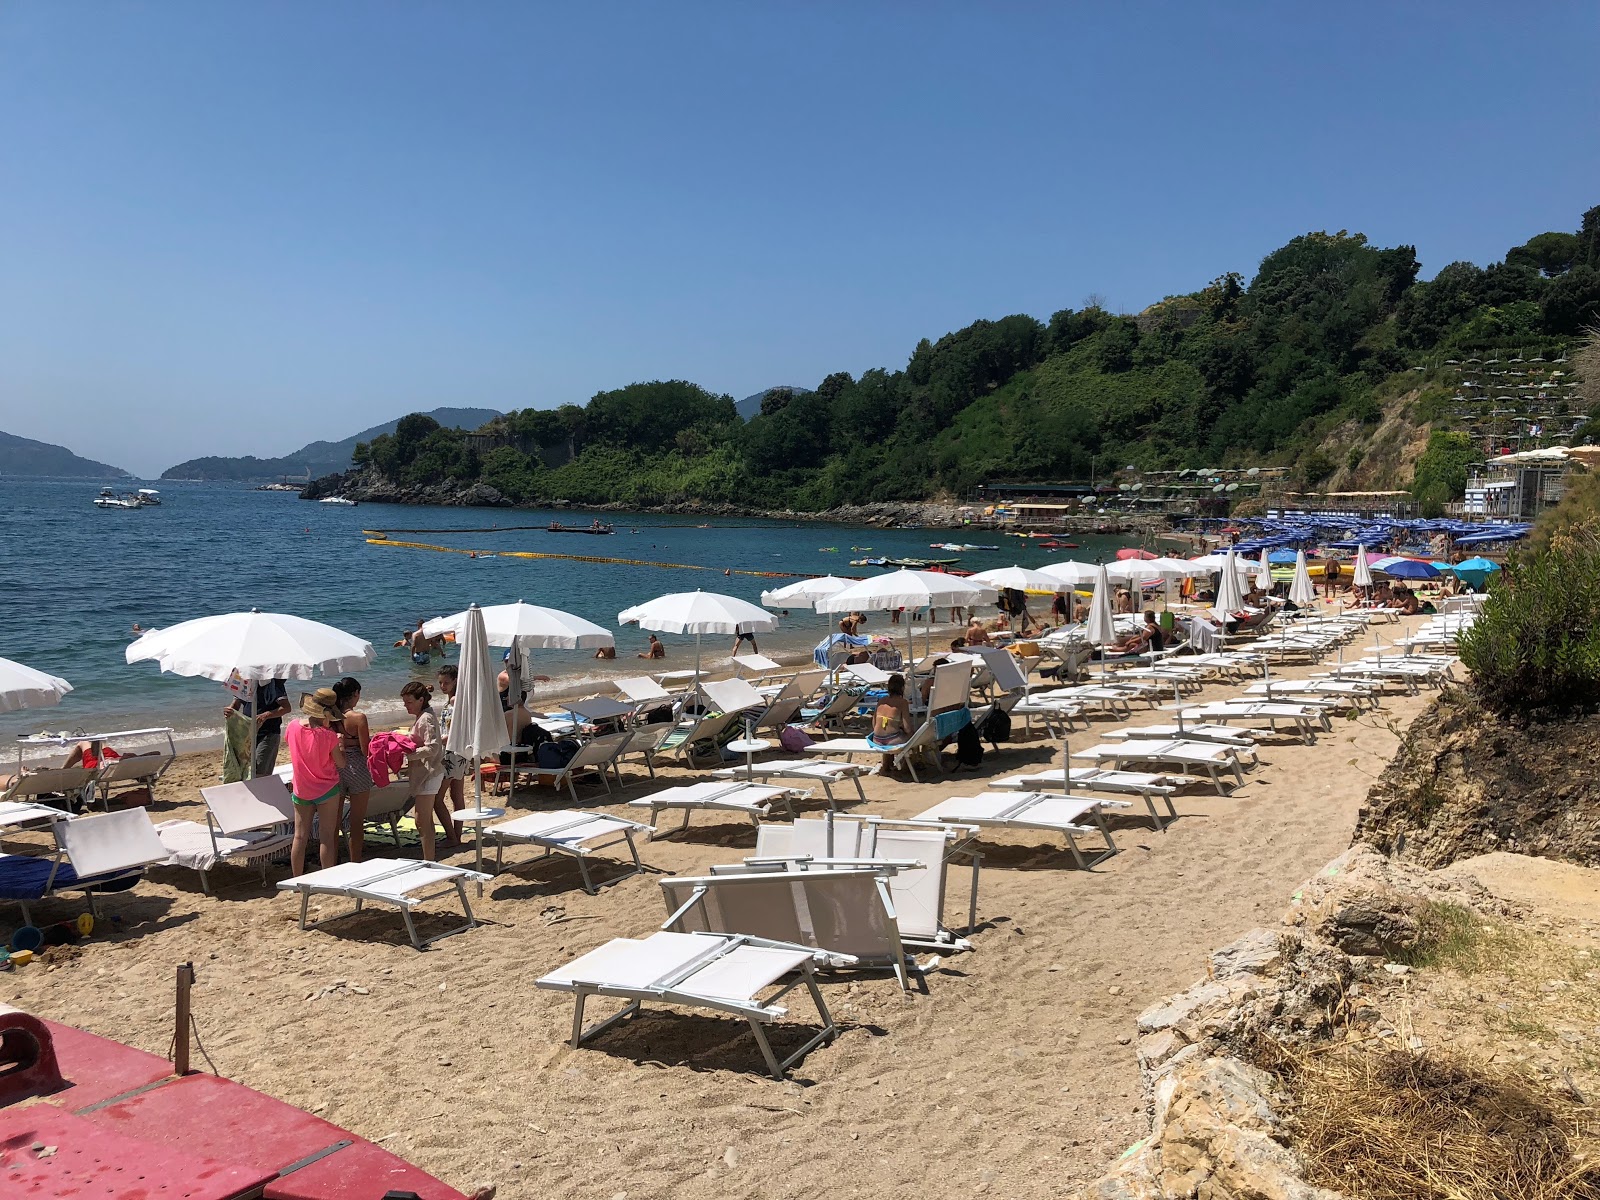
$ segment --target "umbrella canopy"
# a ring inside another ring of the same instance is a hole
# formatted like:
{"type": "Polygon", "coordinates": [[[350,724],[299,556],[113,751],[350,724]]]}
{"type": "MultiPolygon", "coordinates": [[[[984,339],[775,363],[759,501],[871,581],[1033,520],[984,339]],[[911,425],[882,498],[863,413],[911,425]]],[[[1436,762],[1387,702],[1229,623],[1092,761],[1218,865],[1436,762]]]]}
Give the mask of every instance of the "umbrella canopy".
{"type": "Polygon", "coordinates": [[[1164,578],[1193,578],[1204,573],[1187,560],[1170,557],[1161,557],[1142,563],[1144,570],[1148,572],[1147,577],[1159,575],[1164,578]]]}
{"type": "Polygon", "coordinates": [[[997,588],[1007,588],[1040,594],[1055,594],[1071,591],[1073,584],[1051,573],[1013,566],[976,573],[969,577],[973,582],[997,588]]]}
{"type": "Polygon", "coordinates": [[[1238,568],[1238,563],[1232,550],[1229,550],[1222,572],[1214,609],[1226,618],[1227,614],[1240,610],[1243,606],[1243,596],[1238,568]]]}
{"type": "Polygon", "coordinates": [[[428,637],[448,632],[456,634],[459,643],[464,635],[472,613],[476,613],[485,632],[486,645],[513,646],[530,649],[595,649],[614,645],[614,634],[597,624],[563,611],[519,602],[480,608],[476,606],[450,616],[439,617],[425,623],[423,630],[428,637]]]}
{"type": "Polygon", "coordinates": [[[817,602],[817,612],[886,611],[923,608],[969,606],[992,602],[998,598],[997,588],[943,573],[903,569],[892,573],[868,578],[817,602]]]}
{"type": "Polygon", "coordinates": [[[1221,571],[1231,563],[1236,573],[1251,574],[1256,568],[1255,564],[1247,560],[1237,559],[1231,550],[1225,554],[1213,554],[1199,557],[1189,560],[1190,567],[1198,572],[1209,573],[1221,571]]]}
{"type": "Polygon", "coordinates": [[[1353,567],[1352,584],[1356,587],[1369,588],[1373,586],[1373,582],[1370,565],[1364,544],[1359,544],[1353,567]]]}
{"type": "Polygon", "coordinates": [[[1102,647],[1107,646],[1116,640],[1111,598],[1111,584],[1106,566],[1102,565],[1098,568],[1093,593],[1091,597],[1085,631],[1087,642],[1102,647]]]}
{"type": "Polygon", "coordinates": [[[678,634],[732,634],[743,628],[755,632],[771,631],[777,627],[777,617],[744,600],[717,593],[696,591],[664,595],[620,612],[617,618],[619,624],[636,623],[643,629],[678,634]]]}
{"type": "Polygon", "coordinates": [[[1119,560],[1142,559],[1147,561],[1158,557],[1154,553],[1138,548],[1126,547],[1116,551],[1115,557],[1119,560]]]}
{"type": "Polygon", "coordinates": [[[163,672],[201,677],[224,683],[235,677],[254,682],[347,674],[369,666],[374,654],[371,644],[337,628],[291,615],[253,611],[200,618],[149,632],[126,648],[126,662],[156,661],[163,672]]]}
{"type": "Polygon", "coordinates": [[[1452,569],[1458,577],[1467,581],[1475,587],[1479,587],[1492,574],[1501,570],[1501,565],[1491,560],[1481,557],[1475,557],[1455,564],[1452,569]]]}
{"type": "Polygon", "coordinates": [[[502,749],[508,742],[506,718],[500,703],[497,684],[497,673],[490,658],[483,610],[474,605],[466,610],[464,623],[458,635],[459,669],[446,748],[463,758],[473,761],[502,749]]]}
{"type": "Polygon", "coordinates": [[[0,713],[27,708],[51,706],[58,704],[64,695],[73,690],[71,685],[65,680],[8,659],[0,658],[0,713]]]}
{"type": "Polygon", "coordinates": [[[1098,576],[1098,566],[1089,564],[1068,560],[1043,566],[1039,570],[1071,585],[1092,584],[1098,576]]]}
{"type": "Polygon", "coordinates": [[[1265,592],[1270,590],[1272,586],[1271,565],[1268,551],[1264,549],[1260,552],[1259,567],[1253,576],[1256,587],[1265,592]]]}
{"type": "Polygon", "coordinates": [[[1382,561],[1375,565],[1377,569],[1395,578],[1418,579],[1437,577],[1441,572],[1429,562],[1413,559],[1395,558],[1382,561]]]}
{"type": "Polygon", "coordinates": [[[1296,554],[1295,570],[1289,591],[1289,600],[1298,607],[1304,607],[1313,603],[1316,598],[1316,590],[1311,580],[1304,551],[1300,550],[1296,554]]]}
{"type": "Polygon", "coordinates": [[[775,590],[761,592],[761,603],[765,606],[779,608],[812,608],[818,600],[834,594],[851,585],[853,581],[830,576],[803,579],[775,590]]]}

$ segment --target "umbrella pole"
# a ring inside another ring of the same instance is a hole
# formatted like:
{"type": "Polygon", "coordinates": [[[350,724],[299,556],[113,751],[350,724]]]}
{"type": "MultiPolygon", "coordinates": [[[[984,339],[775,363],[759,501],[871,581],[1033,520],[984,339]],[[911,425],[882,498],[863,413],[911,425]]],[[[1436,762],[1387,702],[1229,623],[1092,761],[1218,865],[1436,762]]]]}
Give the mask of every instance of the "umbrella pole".
{"type": "MultiPolygon", "coordinates": [[[[476,764],[474,774],[474,809],[481,816],[483,812],[482,793],[482,765],[481,756],[475,755],[476,764]]],[[[475,822],[475,851],[476,869],[481,875],[483,864],[482,831],[482,821],[475,822]]],[[[480,878],[477,882],[477,895],[481,898],[483,894],[483,882],[480,878]]]]}

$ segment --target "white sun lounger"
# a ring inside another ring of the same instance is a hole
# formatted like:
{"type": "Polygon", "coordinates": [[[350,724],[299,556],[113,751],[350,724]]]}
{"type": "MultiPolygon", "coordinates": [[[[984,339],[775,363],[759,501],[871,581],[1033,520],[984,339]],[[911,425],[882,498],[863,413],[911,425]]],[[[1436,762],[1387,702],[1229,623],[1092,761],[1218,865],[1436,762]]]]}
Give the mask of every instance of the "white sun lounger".
{"type": "Polygon", "coordinates": [[[573,803],[577,804],[576,781],[579,776],[592,773],[597,774],[607,795],[611,792],[609,773],[616,771],[616,763],[625,751],[633,735],[631,729],[620,732],[599,736],[581,744],[577,752],[562,767],[542,767],[533,761],[517,761],[514,767],[507,766],[502,768],[506,775],[530,775],[558,790],[565,784],[573,803]]]}
{"type": "Polygon", "coordinates": [[[591,895],[598,894],[590,875],[587,860],[601,850],[625,842],[635,869],[608,881],[613,882],[644,871],[634,839],[636,832],[654,833],[653,826],[622,818],[578,810],[557,810],[522,816],[501,824],[487,827],[486,832],[494,838],[496,853],[496,873],[502,869],[504,847],[508,844],[530,845],[544,849],[539,861],[553,854],[567,855],[576,861],[585,891],[591,895]]]}
{"type": "Polygon", "coordinates": [[[131,889],[149,866],[164,864],[169,858],[144,808],[131,808],[115,812],[94,814],[69,819],[58,813],[50,828],[57,845],[52,857],[0,854],[0,899],[19,902],[25,923],[33,924],[29,904],[68,892],[82,892],[88,901],[91,913],[97,913],[96,894],[131,889]]]}
{"type": "Polygon", "coordinates": [[[61,809],[32,802],[0,801],[0,839],[7,830],[19,830],[49,826],[64,816],[61,809]]]}
{"type": "Polygon", "coordinates": [[[1379,707],[1381,687],[1360,680],[1306,679],[1302,680],[1276,680],[1251,684],[1245,688],[1242,695],[1267,699],[1290,699],[1296,702],[1332,702],[1344,701],[1348,707],[1379,707]]]}
{"type": "Polygon", "coordinates": [[[752,764],[748,767],[736,766],[719,769],[711,773],[715,778],[726,780],[756,779],[765,782],[772,779],[795,779],[821,785],[830,807],[835,807],[837,801],[832,789],[833,784],[848,780],[857,788],[859,802],[866,802],[861,778],[872,773],[871,769],[851,762],[792,760],[774,760],[752,764]]]}
{"type": "Polygon", "coordinates": [[[649,825],[659,827],[659,812],[673,809],[683,811],[683,822],[678,831],[686,829],[694,812],[720,812],[735,813],[749,818],[754,825],[771,816],[774,803],[782,803],[792,819],[794,798],[809,798],[809,791],[788,788],[717,780],[670,788],[629,802],[630,807],[649,809],[649,825]]]}
{"type": "Polygon", "coordinates": [[[745,655],[737,655],[732,658],[740,675],[745,676],[747,672],[757,678],[761,678],[784,669],[781,664],[764,655],[753,653],[745,655]]]}
{"type": "Polygon", "coordinates": [[[301,899],[299,925],[302,930],[316,928],[331,921],[360,913],[365,902],[393,905],[400,910],[411,942],[417,950],[444,937],[476,926],[464,884],[469,881],[489,881],[491,875],[436,862],[383,858],[354,863],[345,863],[278,882],[277,889],[298,893],[301,899]],[[413,919],[412,911],[426,901],[448,893],[453,888],[461,903],[465,922],[426,939],[420,938],[413,919]],[[309,902],[312,895],[331,895],[355,900],[354,909],[308,923],[309,902]]]}
{"type": "Polygon", "coordinates": [[[916,756],[925,755],[942,771],[939,761],[939,744],[934,720],[930,717],[923,721],[908,740],[896,746],[886,747],[874,743],[867,738],[835,738],[818,741],[804,747],[804,753],[820,756],[843,755],[848,762],[857,754],[891,754],[894,766],[908,768],[914,782],[920,782],[915,765],[916,756]]]}
{"type": "Polygon", "coordinates": [[[1199,723],[1195,724],[1159,724],[1144,726],[1133,726],[1105,732],[1102,736],[1108,739],[1125,741],[1131,739],[1182,740],[1211,743],[1254,751],[1256,744],[1248,732],[1223,725],[1199,723]]]}
{"type": "Polygon", "coordinates": [[[1034,791],[1050,793],[1077,791],[1136,796],[1143,800],[1154,829],[1163,830],[1166,823],[1157,807],[1158,800],[1166,807],[1168,821],[1177,817],[1172,797],[1178,789],[1201,781],[1182,774],[1136,772],[1112,769],[1076,767],[1071,769],[1070,784],[1063,778],[1063,771],[1021,774],[989,781],[991,787],[1003,790],[1034,791]]]}
{"type": "Polygon", "coordinates": [[[1096,863],[1118,851],[1104,818],[1104,806],[1125,807],[1127,802],[1040,792],[990,792],[968,797],[950,797],[920,814],[918,819],[962,823],[985,829],[1023,829],[1061,834],[1080,869],[1090,867],[1077,841],[1079,837],[1098,833],[1104,838],[1105,850],[1096,856],[1096,863]],[[1092,826],[1082,823],[1086,816],[1092,821],[1092,826]]]}
{"type": "Polygon", "coordinates": [[[943,918],[948,866],[958,854],[970,861],[971,875],[966,935],[975,931],[982,855],[971,847],[978,826],[945,822],[827,814],[819,818],[801,818],[790,824],[766,824],[759,828],[755,854],[744,860],[751,867],[776,864],[799,869],[857,866],[875,862],[894,864],[899,868],[889,879],[889,888],[903,941],[934,950],[970,949],[970,944],[947,930],[943,918]]]}
{"type": "Polygon", "coordinates": [[[613,1025],[640,1012],[646,1002],[709,1010],[747,1020],[770,1074],[783,1080],[789,1067],[819,1045],[836,1037],[838,1031],[815,980],[812,950],[741,935],[658,932],[644,939],[614,939],[536,981],[536,987],[572,993],[576,999],[570,1043],[574,1049],[613,1025]],[[794,987],[805,985],[821,1019],[821,1031],[785,1059],[777,1059],[763,1026],[779,1021],[788,1011],[777,1003],[794,987]],[[592,996],[614,997],[630,1001],[622,1011],[587,1028],[583,1021],[586,1002],[592,996]],[[758,998],[785,976],[798,973],[798,978],[763,1000],[758,998]]]}
{"type": "Polygon", "coordinates": [[[279,777],[275,774],[200,789],[207,809],[206,823],[178,820],[164,822],[156,827],[161,841],[171,854],[174,863],[198,871],[203,890],[209,893],[209,870],[221,863],[235,861],[258,862],[264,884],[267,861],[291,846],[294,817],[292,795],[279,777]]]}
{"type": "Polygon", "coordinates": [[[862,966],[893,969],[903,990],[909,990],[908,961],[889,888],[889,878],[898,868],[884,862],[798,871],[730,865],[717,874],[699,877],[680,876],[659,880],[669,913],[662,929],[680,933],[706,932],[745,935],[812,948],[833,967],[862,966]]]}
{"type": "Polygon", "coordinates": [[[1239,700],[1213,702],[1199,706],[1176,706],[1184,722],[1191,721],[1229,725],[1241,723],[1259,726],[1264,723],[1270,731],[1277,732],[1280,722],[1290,725],[1306,744],[1314,742],[1318,730],[1331,731],[1331,723],[1327,709],[1312,704],[1239,700]]]}
{"type": "Polygon", "coordinates": [[[10,784],[0,796],[0,802],[50,802],[58,807],[58,811],[69,812],[92,801],[98,772],[94,769],[79,767],[66,768],[45,767],[28,770],[15,776],[10,784]]]}
{"type": "Polygon", "coordinates": [[[1174,768],[1189,774],[1204,772],[1210,779],[1220,796],[1228,794],[1218,770],[1227,770],[1233,774],[1236,786],[1243,786],[1244,780],[1241,764],[1233,747],[1209,743],[1150,739],[1130,739],[1122,742],[1104,743],[1071,753],[1073,758],[1100,763],[1110,762],[1114,768],[1120,769],[1129,764],[1142,763],[1174,768]]]}
{"type": "Polygon", "coordinates": [[[671,702],[677,698],[654,679],[644,676],[623,678],[612,681],[612,686],[622,695],[637,705],[647,705],[653,702],[671,702]]]}

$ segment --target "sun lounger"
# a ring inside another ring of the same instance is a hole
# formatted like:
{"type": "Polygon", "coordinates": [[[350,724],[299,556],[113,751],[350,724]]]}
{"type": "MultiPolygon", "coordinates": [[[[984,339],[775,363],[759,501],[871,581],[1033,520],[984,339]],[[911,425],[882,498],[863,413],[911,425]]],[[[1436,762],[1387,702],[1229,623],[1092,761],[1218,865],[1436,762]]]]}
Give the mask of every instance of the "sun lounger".
{"type": "Polygon", "coordinates": [[[684,815],[680,831],[687,828],[694,812],[727,812],[745,816],[758,826],[763,818],[770,818],[774,803],[781,803],[792,819],[794,797],[809,797],[810,792],[790,788],[727,782],[718,780],[671,788],[629,802],[630,807],[649,809],[649,825],[659,828],[659,813],[668,810],[681,810],[684,815]]]}
{"type": "Polygon", "coordinates": [[[491,880],[490,875],[441,863],[377,857],[360,863],[346,863],[281,881],[277,886],[280,890],[298,893],[301,899],[299,926],[303,931],[361,912],[365,902],[391,905],[399,908],[412,944],[418,950],[444,937],[476,926],[466,891],[465,882],[491,880]],[[461,903],[465,922],[426,939],[421,939],[413,919],[413,910],[426,901],[448,893],[453,888],[461,903]],[[354,900],[354,909],[308,923],[309,901],[313,895],[329,895],[354,900]]]}
{"type": "Polygon", "coordinates": [[[699,760],[714,757],[717,762],[721,762],[719,743],[725,734],[741,720],[742,712],[737,711],[706,714],[679,725],[663,739],[659,748],[661,752],[676,754],[687,766],[695,766],[699,760]]]}
{"type": "Polygon", "coordinates": [[[109,808],[109,799],[118,792],[135,788],[148,788],[153,800],[156,784],[176,759],[176,751],[154,752],[126,755],[106,761],[98,771],[95,782],[103,806],[109,808]]]}
{"type": "Polygon", "coordinates": [[[1276,733],[1280,723],[1288,724],[1307,745],[1314,742],[1318,730],[1331,731],[1331,723],[1327,710],[1316,705],[1294,703],[1239,700],[1214,702],[1194,707],[1176,705],[1184,722],[1192,721],[1231,725],[1236,724],[1265,725],[1269,731],[1276,733]]]}
{"type": "Polygon", "coordinates": [[[627,699],[638,705],[648,706],[655,702],[673,702],[676,697],[653,679],[641,676],[623,678],[612,681],[612,686],[627,699]]]}
{"type": "Polygon", "coordinates": [[[209,893],[209,871],[220,863],[236,861],[259,863],[264,884],[266,865],[271,858],[290,848],[294,815],[291,793],[276,774],[200,789],[207,809],[206,823],[180,820],[166,821],[156,827],[161,843],[171,853],[173,864],[198,871],[203,890],[209,893]]]}
{"type": "Polygon", "coordinates": [[[766,824],[759,827],[755,854],[744,861],[749,867],[778,864],[799,869],[857,866],[873,862],[894,863],[899,869],[889,878],[889,889],[902,939],[909,945],[918,944],[933,950],[970,949],[970,945],[947,929],[943,919],[948,867],[957,854],[968,859],[971,870],[967,936],[975,931],[982,855],[970,848],[978,826],[939,821],[901,820],[871,816],[829,816],[798,819],[791,824],[766,824]]]}
{"type": "Polygon", "coordinates": [[[841,687],[826,697],[817,708],[802,708],[802,718],[808,725],[825,730],[842,728],[845,721],[856,713],[863,701],[859,694],[841,687]]]}
{"type": "Polygon", "coordinates": [[[784,670],[781,664],[766,656],[756,653],[745,655],[735,655],[732,659],[741,677],[763,678],[770,674],[784,670]]]}
{"type": "Polygon", "coordinates": [[[601,850],[625,842],[633,862],[634,869],[609,881],[613,882],[644,870],[634,839],[635,832],[654,833],[652,826],[622,818],[578,810],[557,810],[523,816],[501,824],[488,827],[486,831],[494,839],[496,851],[496,872],[502,868],[503,850],[507,844],[531,845],[543,849],[542,859],[554,854],[568,855],[577,862],[585,891],[592,895],[598,894],[589,872],[587,860],[601,850]]]}
{"type": "Polygon", "coordinates": [[[35,829],[48,826],[64,817],[62,810],[51,806],[30,802],[6,801],[0,803],[0,839],[9,830],[35,829]]]}
{"type": "Polygon", "coordinates": [[[1105,850],[1096,857],[1097,863],[1118,850],[1103,818],[1103,806],[1123,803],[1101,799],[1030,791],[1026,792],[984,793],[968,797],[951,797],[920,814],[918,819],[968,824],[984,829],[1021,829],[1057,833],[1063,837],[1078,866],[1085,869],[1089,865],[1076,839],[1098,833],[1104,838],[1105,850]],[[1092,821],[1092,826],[1082,823],[1086,816],[1092,821]]]}
{"type": "Polygon", "coordinates": [[[860,802],[866,801],[861,780],[864,775],[872,774],[871,769],[849,762],[793,760],[775,760],[750,765],[722,768],[712,773],[715,778],[729,780],[755,779],[765,782],[773,778],[805,780],[822,786],[830,808],[835,807],[837,802],[831,786],[847,779],[855,785],[860,802]]]}
{"type": "Polygon", "coordinates": [[[1345,707],[1379,707],[1381,687],[1361,680],[1306,679],[1302,680],[1276,680],[1252,684],[1245,688],[1241,695],[1269,699],[1286,699],[1298,702],[1343,703],[1345,707]]]}
{"type": "Polygon", "coordinates": [[[15,776],[10,784],[0,796],[0,802],[48,802],[58,806],[61,811],[69,812],[85,806],[93,799],[98,770],[81,767],[64,768],[54,767],[42,767],[28,770],[15,776]]]}
{"type": "Polygon", "coordinates": [[[168,862],[169,856],[143,808],[132,808],[116,812],[57,819],[51,826],[57,848],[52,856],[0,854],[0,899],[19,902],[25,923],[33,923],[29,904],[67,892],[83,892],[93,914],[96,895],[133,889],[148,867],[168,862]]]}
{"type": "Polygon", "coordinates": [[[939,771],[943,769],[939,762],[939,740],[936,735],[936,723],[930,716],[916,729],[908,740],[894,747],[886,747],[873,742],[867,738],[835,738],[818,741],[804,747],[804,753],[819,756],[843,755],[849,761],[857,754],[891,754],[895,768],[904,767],[910,771],[914,782],[920,782],[915,765],[917,756],[927,756],[939,771]]]}
{"type": "Polygon", "coordinates": [[[880,862],[862,866],[793,871],[727,866],[722,873],[699,877],[679,876],[660,880],[669,915],[662,928],[672,932],[742,934],[811,948],[826,957],[830,967],[861,966],[892,969],[904,990],[909,990],[908,961],[887,881],[897,868],[880,862]]]}
{"type": "Polygon", "coordinates": [[[860,663],[856,664],[848,664],[841,668],[841,672],[865,687],[872,688],[884,688],[894,672],[883,670],[869,663],[860,663]]]}
{"type": "Polygon", "coordinates": [[[1244,780],[1241,764],[1233,747],[1222,745],[1174,740],[1131,739],[1121,742],[1105,743],[1074,752],[1071,757],[1099,763],[1110,762],[1116,770],[1135,762],[1175,768],[1186,774],[1205,772],[1221,796],[1227,794],[1219,771],[1229,771],[1234,776],[1235,786],[1243,786],[1244,780]]]}
{"type": "Polygon", "coordinates": [[[1247,731],[1236,729],[1229,726],[1200,723],[1196,724],[1161,724],[1145,726],[1135,726],[1105,732],[1102,736],[1113,740],[1148,739],[1197,741],[1254,750],[1256,743],[1247,731]]]}
{"type": "Polygon", "coordinates": [[[632,731],[626,731],[599,736],[581,744],[577,752],[561,767],[540,766],[535,762],[518,761],[514,767],[504,767],[507,775],[530,775],[558,790],[565,785],[574,803],[578,802],[576,783],[578,777],[589,774],[597,774],[607,795],[612,791],[608,773],[616,771],[616,761],[623,754],[632,735],[632,731]]]}
{"type": "Polygon", "coordinates": [[[777,1079],[814,1048],[836,1037],[838,1031],[815,980],[812,950],[740,935],[658,932],[645,939],[614,939],[536,981],[536,987],[572,993],[576,999],[570,1044],[574,1049],[625,1018],[638,1014],[645,1002],[709,1010],[747,1020],[769,1072],[777,1079]],[[805,985],[819,1014],[822,1030],[781,1061],[773,1050],[763,1027],[782,1019],[788,1011],[777,1003],[794,987],[805,985]],[[593,996],[608,996],[630,1001],[621,1012],[586,1028],[583,1019],[587,1000],[593,996]],[[759,997],[791,973],[798,977],[764,1000],[759,997]]]}
{"type": "Polygon", "coordinates": [[[1098,768],[1072,767],[1069,783],[1060,770],[1044,773],[1027,773],[988,781],[995,789],[1046,792],[1086,792],[1136,796],[1143,800],[1153,826],[1158,831],[1163,830],[1167,821],[1177,817],[1172,798],[1176,791],[1199,781],[1183,774],[1138,772],[1098,768]],[[1168,814],[1164,820],[1157,806],[1159,800],[1168,814]]]}

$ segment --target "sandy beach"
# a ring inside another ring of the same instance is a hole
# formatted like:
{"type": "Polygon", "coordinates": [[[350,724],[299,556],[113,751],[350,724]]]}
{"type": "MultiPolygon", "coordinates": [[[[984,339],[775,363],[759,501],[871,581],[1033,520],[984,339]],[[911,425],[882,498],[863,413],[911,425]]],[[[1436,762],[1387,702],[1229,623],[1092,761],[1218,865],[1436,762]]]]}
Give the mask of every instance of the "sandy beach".
{"type": "MultiPolygon", "coordinates": [[[[506,869],[474,901],[482,926],[415,952],[392,909],[301,932],[297,904],[245,867],[216,870],[212,897],[190,871],[155,869],[134,893],[107,898],[93,939],[0,978],[0,1001],[162,1054],[171,1040],[174,967],[193,960],[198,976],[195,1007],[204,1065],[359,1132],[464,1190],[494,1182],[501,1197],[880,1196],[908,1186],[926,1194],[1049,1197],[1091,1179],[1146,1130],[1131,1039],[1136,1014],[1204,973],[1207,952],[1256,924],[1275,924],[1295,885],[1348,845],[1361,800],[1430,696],[1389,695],[1379,712],[1341,718],[1314,745],[1264,738],[1260,765],[1233,796],[1197,786],[1177,798],[1180,819],[1160,833],[1130,814],[1112,825],[1121,853],[1083,871],[1062,846],[1027,836],[988,836],[973,953],[951,955],[908,997],[888,974],[828,977],[822,986],[845,1033],[804,1060],[785,1083],[767,1078],[743,1023],[657,1009],[576,1051],[567,1046],[572,1000],[534,987],[537,976],[615,936],[644,936],[666,915],[655,875],[635,875],[588,897],[571,866],[513,850],[506,869]]],[[[1034,739],[989,752],[982,766],[917,784],[870,777],[863,811],[910,817],[948,796],[982,792],[986,779],[1061,761],[1060,742],[1034,739]]],[[[643,845],[644,860],[659,873],[693,873],[751,852],[751,826],[700,816],[689,832],[643,845]]],[[[197,789],[219,777],[219,754],[185,754],[163,780],[150,813],[155,820],[202,816],[197,789]]],[[[652,790],[644,772],[629,766],[623,795],[580,788],[582,806],[606,811],[652,790]]],[[[966,910],[966,872],[954,870],[946,920],[958,926],[966,910]]],[[[519,791],[518,809],[564,807],[548,788],[519,791]]],[[[796,1028],[774,1042],[797,1045],[810,1005],[799,992],[789,999],[796,1028]]],[[[65,920],[78,905],[41,905],[40,920],[65,920]]],[[[1134,724],[1167,719],[1159,710],[1135,708],[1134,724]]],[[[1226,696],[1238,687],[1212,683],[1200,698],[1226,696]]],[[[701,775],[672,768],[662,784],[701,775]]],[[[1273,669],[1286,679],[1318,668],[1273,669]]],[[[470,866],[470,847],[450,860],[470,866]]],[[[1121,724],[1101,716],[1096,732],[1121,724]]]]}

